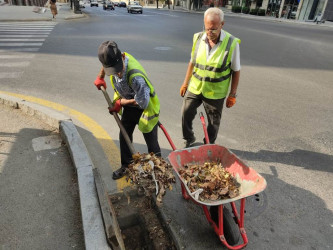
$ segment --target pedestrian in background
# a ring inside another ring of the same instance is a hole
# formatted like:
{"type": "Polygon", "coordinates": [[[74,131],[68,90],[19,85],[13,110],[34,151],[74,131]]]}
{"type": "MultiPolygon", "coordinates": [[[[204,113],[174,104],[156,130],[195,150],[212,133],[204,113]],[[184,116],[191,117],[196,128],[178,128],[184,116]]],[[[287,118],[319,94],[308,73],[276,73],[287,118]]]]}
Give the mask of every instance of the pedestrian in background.
{"type": "Polygon", "coordinates": [[[54,19],[55,17],[56,19],[57,11],[56,0],[50,0],[50,9],[54,19]]]}
{"type": "MultiPolygon", "coordinates": [[[[121,121],[132,143],[133,141],[133,133],[137,123],[139,129],[143,134],[149,153],[152,152],[157,156],[161,156],[161,152],[158,140],[158,124],[160,108],[159,100],[149,79],[144,69],[138,61],[131,55],[125,52],[122,54],[117,45],[114,41],[106,41],[101,44],[98,51],[98,57],[103,66],[94,83],[99,90],[102,86],[106,89],[106,84],[104,78],[105,74],[109,76],[114,93],[113,108],[109,108],[109,111],[119,113],[122,109],[122,114],[121,121]]],[[[113,172],[113,179],[118,179],[124,176],[126,168],[133,161],[131,152],[121,132],[119,135],[121,159],[121,167],[117,170],[113,172]]]]}
{"type": "Polygon", "coordinates": [[[204,23],[205,31],[194,34],[191,56],[184,81],[180,89],[180,95],[184,97],[182,111],[182,130],[185,141],[185,147],[190,147],[196,140],[193,132],[192,123],[197,113],[197,109],[202,103],[207,116],[208,122],[207,129],[210,143],[214,143],[217,137],[218,132],[222,115],[222,111],[225,98],[227,97],[226,106],[228,108],[232,107],[236,102],[236,95],[240,74],[240,57],[239,46],[240,40],[222,29],[224,24],[224,12],[218,8],[214,7],[206,10],[204,14],[204,23]],[[230,81],[231,82],[230,93],[229,90],[230,81]]]}

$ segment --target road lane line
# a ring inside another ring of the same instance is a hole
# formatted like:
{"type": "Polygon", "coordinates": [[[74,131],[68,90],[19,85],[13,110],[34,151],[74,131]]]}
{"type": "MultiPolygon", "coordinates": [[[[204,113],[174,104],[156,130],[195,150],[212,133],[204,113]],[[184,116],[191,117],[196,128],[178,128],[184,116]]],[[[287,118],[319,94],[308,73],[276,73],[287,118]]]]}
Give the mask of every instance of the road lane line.
{"type": "MultiPolygon", "coordinates": [[[[120,162],[120,155],[118,147],[115,144],[112,139],[106,131],[96,122],[92,119],[86,115],[76,110],[70,108],[61,104],[42,99],[35,97],[3,91],[0,91],[0,93],[12,96],[34,103],[51,108],[58,111],[68,115],[74,118],[80,122],[91,132],[101,145],[113,171],[117,169],[120,162]]],[[[126,178],[122,178],[116,181],[117,187],[119,191],[130,185],[126,182],[126,178]]]]}

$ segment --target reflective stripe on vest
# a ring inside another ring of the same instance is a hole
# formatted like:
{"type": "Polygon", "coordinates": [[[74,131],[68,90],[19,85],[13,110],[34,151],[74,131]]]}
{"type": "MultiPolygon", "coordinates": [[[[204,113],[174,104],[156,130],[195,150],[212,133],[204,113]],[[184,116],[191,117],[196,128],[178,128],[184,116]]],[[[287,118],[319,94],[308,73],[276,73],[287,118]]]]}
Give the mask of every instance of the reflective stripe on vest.
{"type": "Polygon", "coordinates": [[[236,43],[241,41],[225,31],[226,36],[218,46],[217,50],[210,57],[207,61],[206,46],[206,42],[202,40],[203,32],[194,35],[194,43],[192,49],[192,62],[194,62],[194,68],[190,82],[189,91],[195,94],[199,94],[202,93],[206,98],[213,99],[219,99],[224,98],[227,94],[229,87],[232,71],[230,68],[232,55],[236,43]]]}

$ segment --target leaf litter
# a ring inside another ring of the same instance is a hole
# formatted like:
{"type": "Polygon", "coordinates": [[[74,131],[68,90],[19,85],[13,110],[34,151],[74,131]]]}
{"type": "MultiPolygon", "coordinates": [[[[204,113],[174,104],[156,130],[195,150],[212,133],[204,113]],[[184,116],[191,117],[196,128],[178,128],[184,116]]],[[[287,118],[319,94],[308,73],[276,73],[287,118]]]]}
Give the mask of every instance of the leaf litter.
{"type": "Polygon", "coordinates": [[[127,181],[129,180],[140,188],[142,188],[146,196],[152,196],[153,192],[157,195],[156,201],[157,205],[161,205],[163,197],[167,190],[172,190],[172,184],[175,183],[175,177],[173,173],[173,169],[171,165],[165,161],[162,157],[157,156],[153,153],[145,153],[141,154],[137,153],[133,155],[133,162],[128,167],[126,171],[127,181]]]}
{"type": "Polygon", "coordinates": [[[239,189],[240,185],[234,177],[223,167],[221,163],[211,162],[206,162],[203,164],[190,164],[186,165],[178,171],[184,183],[189,189],[192,195],[197,199],[201,201],[209,200],[212,201],[222,200],[224,199],[233,198],[239,195],[239,189]]]}

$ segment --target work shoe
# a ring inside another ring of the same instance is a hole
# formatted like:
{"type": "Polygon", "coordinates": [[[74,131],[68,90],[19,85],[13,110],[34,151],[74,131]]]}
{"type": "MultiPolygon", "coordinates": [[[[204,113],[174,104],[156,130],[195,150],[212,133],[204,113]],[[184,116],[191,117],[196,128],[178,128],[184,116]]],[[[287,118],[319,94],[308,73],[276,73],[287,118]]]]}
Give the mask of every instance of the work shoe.
{"type": "Polygon", "coordinates": [[[185,146],[185,148],[190,147],[191,147],[191,146],[196,140],[196,138],[195,137],[191,138],[193,139],[187,140],[184,142],[185,146]]]}
{"type": "Polygon", "coordinates": [[[115,171],[113,172],[112,179],[116,180],[122,178],[125,174],[127,167],[128,166],[123,166],[121,167],[115,171]]]}

